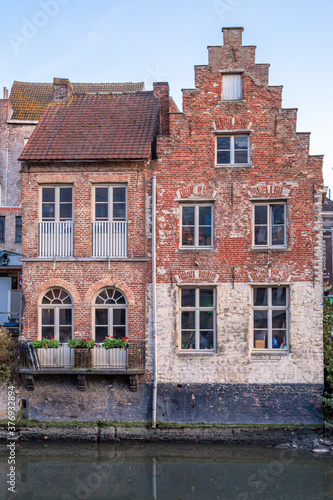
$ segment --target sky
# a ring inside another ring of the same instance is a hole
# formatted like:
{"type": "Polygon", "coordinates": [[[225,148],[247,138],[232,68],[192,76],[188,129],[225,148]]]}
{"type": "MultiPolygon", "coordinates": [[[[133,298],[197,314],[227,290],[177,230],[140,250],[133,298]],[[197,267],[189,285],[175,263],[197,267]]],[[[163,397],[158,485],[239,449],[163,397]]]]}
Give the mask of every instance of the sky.
{"type": "Polygon", "coordinates": [[[54,77],[68,78],[73,82],[145,82],[146,91],[152,89],[152,81],[169,81],[171,94],[181,109],[182,104],[182,88],[194,88],[194,65],[207,64],[207,45],[223,45],[221,27],[244,26],[243,45],[256,45],[256,63],[270,63],[270,85],[283,85],[283,108],[298,108],[298,132],[311,132],[310,155],[324,154],[324,185],[331,187],[333,198],[333,148],[331,143],[333,107],[332,86],[333,76],[331,27],[333,20],[333,2],[329,0],[278,0],[20,0],[12,0],[1,3],[0,30],[0,87],[11,88],[13,81],[52,82],[54,77]]]}

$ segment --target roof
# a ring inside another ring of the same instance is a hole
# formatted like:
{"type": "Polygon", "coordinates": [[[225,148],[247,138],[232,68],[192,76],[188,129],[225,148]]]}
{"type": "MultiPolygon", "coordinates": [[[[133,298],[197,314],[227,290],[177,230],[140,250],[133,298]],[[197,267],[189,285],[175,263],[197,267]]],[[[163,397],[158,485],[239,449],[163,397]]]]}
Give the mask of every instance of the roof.
{"type": "MultiPolygon", "coordinates": [[[[46,107],[52,100],[52,95],[53,83],[40,83],[20,82],[14,81],[11,91],[10,99],[13,109],[13,113],[10,119],[25,120],[31,120],[36,121],[40,119],[46,107]]],[[[126,92],[144,91],[144,83],[139,83],[73,83],[73,90],[75,94],[90,93],[126,92]]]]}
{"type": "Polygon", "coordinates": [[[48,106],[21,155],[19,160],[83,160],[148,159],[151,152],[151,145],[158,129],[159,111],[159,100],[152,92],[137,92],[135,93],[111,94],[102,95],[96,94],[74,95],[69,102],[61,103],[52,103],[48,106]]]}
{"type": "Polygon", "coordinates": [[[326,197],[324,202],[323,205],[323,212],[333,212],[333,201],[326,197]]]}

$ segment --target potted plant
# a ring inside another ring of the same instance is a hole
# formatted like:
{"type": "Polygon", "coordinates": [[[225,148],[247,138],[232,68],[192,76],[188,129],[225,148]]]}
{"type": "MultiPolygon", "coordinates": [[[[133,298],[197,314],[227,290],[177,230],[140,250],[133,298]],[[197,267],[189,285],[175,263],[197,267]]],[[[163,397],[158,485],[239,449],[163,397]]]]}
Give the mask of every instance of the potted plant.
{"type": "Polygon", "coordinates": [[[43,337],[40,341],[36,338],[32,343],[32,346],[37,350],[37,354],[38,360],[40,367],[57,367],[59,364],[59,359],[61,355],[59,347],[60,343],[59,340],[55,340],[53,337],[47,338],[43,337]]]}
{"type": "Polygon", "coordinates": [[[118,348],[122,349],[126,349],[128,346],[128,337],[124,337],[120,339],[115,338],[108,335],[104,340],[103,342],[103,346],[106,350],[118,348]]]}
{"type": "Polygon", "coordinates": [[[128,350],[129,342],[128,337],[120,338],[122,339],[114,338],[111,336],[106,336],[101,347],[105,354],[101,359],[106,366],[112,368],[127,368],[127,363],[128,350]]]}
{"type": "Polygon", "coordinates": [[[80,368],[91,368],[92,364],[91,359],[91,351],[95,346],[95,341],[88,337],[89,338],[76,338],[68,340],[68,344],[70,348],[74,349],[74,366],[80,368]]]}
{"type": "Polygon", "coordinates": [[[42,340],[38,340],[37,338],[32,342],[32,346],[36,348],[36,349],[45,348],[59,348],[60,343],[59,340],[56,340],[52,338],[54,337],[46,338],[43,337],[42,340]]]}

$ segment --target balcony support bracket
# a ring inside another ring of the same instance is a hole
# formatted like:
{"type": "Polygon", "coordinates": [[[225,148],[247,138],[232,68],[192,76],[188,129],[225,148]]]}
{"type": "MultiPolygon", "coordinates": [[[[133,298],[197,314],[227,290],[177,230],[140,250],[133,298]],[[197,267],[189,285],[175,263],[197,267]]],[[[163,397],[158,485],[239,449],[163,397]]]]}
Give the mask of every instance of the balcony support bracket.
{"type": "Polygon", "coordinates": [[[131,391],[137,391],[138,385],[138,376],[135,374],[129,376],[130,388],[131,391]]]}
{"type": "Polygon", "coordinates": [[[81,391],[85,391],[86,389],[86,380],[84,375],[79,375],[77,376],[78,384],[78,390],[81,391]]]}

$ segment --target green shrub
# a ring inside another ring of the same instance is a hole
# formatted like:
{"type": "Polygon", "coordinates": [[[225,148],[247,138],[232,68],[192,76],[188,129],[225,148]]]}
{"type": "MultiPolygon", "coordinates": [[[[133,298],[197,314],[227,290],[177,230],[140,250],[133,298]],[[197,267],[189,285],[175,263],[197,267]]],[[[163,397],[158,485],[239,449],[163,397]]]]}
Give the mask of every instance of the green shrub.
{"type": "Polygon", "coordinates": [[[4,383],[8,383],[11,378],[13,378],[17,363],[16,364],[17,356],[17,346],[15,342],[11,337],[8,331],[0,327],[0,382],[4,383]]]}

